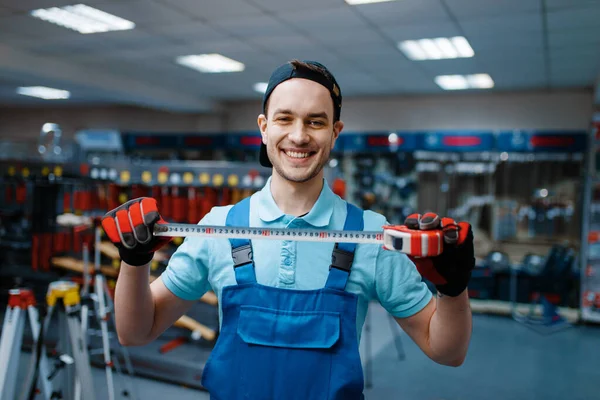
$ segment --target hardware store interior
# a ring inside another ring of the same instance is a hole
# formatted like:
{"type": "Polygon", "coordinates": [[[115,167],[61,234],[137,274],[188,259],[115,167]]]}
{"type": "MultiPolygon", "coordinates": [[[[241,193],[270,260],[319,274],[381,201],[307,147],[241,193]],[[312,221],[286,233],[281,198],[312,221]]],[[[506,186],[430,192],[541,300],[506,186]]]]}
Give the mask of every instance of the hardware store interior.
{"type": "Polygon", "coordinates": [[[600,55],[600,0],[87,0],[0,0],[0,399],[356,399],[459,400],[472,399],[595,399],[600,394],[600,165],[600,55]],[[442,222],[425,230],[427,212],[437,214],[442,222]],[[260,154],[263,145],[273,166],[265,165],[260,154]],[[342,236],[341,229],[375,233],[342,236]],[[161,236],[157,227],[165,223],[172,235],[161,236]],[[408,224],[420,213],[421,225],[408,224]]]}

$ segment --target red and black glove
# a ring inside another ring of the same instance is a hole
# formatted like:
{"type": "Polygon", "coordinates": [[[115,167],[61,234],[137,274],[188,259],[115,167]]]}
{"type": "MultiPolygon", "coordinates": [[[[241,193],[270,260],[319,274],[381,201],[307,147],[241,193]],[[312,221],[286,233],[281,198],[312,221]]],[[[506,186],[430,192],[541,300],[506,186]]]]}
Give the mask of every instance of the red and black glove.
{"type": "Polygon", "coordinates": [[[141,266],[149,263],[152,259],[155,251],[167,244],[173,238],[153,236],[153,229],[155,224],[166,223],[159,214],[156,199],[144,197],[131,200],[108,212],[102,219],[102,227],[111,241],[118,249],[122,261],[133,266],[141,266]]]}
{"type": "Polygon", "coordinates": [[[473,234],[470,224],[466,222],[457,223],[451,218],[440,218],[437,214],[431,213],[423,214],[412,214],[407,217],[404,224],[410,229],[421,230],[427,230],[438,229],[443,230],[444,241],[443,250],[439,256],[423,258],[409,256],[422,276],[432,282],[440,293],[453,297],[457,296],[465,290],[471,277],[471,273],[475,265],[473,234]]]}

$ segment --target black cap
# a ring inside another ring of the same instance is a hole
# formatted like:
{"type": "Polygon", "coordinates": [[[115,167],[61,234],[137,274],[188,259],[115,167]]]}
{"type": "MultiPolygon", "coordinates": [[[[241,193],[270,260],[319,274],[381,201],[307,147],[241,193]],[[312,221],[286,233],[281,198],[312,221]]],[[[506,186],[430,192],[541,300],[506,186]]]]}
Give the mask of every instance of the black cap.
{"type": "MultiPolygon", "coordinates": [[[[334,104],[334,122],[340,119],[342,100],[341,92],[339,86],[330,71],[323,65],[314,61],[304,61],[302,62],[316,66],[323,70],[328,74],[330,79],[320,73],[307,68],[295,67],[291,61],[278,67],[272,74],[269,80],[268,85],[263,98],[263,113],[265,113],[265,108],[269,97],[276,86],[283,82],[292,78],[302,78],[311,80],[320,84],[328,89],[334,104]]],[[[261,166],[272,168],[272,164],[268,157],[266,146],[264,143],[261,143],[259,158],[261,166]]]]}

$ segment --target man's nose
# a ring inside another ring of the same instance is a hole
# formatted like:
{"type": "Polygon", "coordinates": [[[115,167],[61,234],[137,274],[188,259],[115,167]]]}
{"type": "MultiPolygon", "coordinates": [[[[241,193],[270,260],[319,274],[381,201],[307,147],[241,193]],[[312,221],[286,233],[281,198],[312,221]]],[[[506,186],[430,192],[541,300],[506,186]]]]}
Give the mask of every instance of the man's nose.
{"type": "Polygon", "coordinates": [[[301,121],[299,121],[293,125],[293,129],[289,132],[288,137],[291,141],[297,144],[304,144],[310,142],[310,137],[308,134],[307,129],[301,121]]]}

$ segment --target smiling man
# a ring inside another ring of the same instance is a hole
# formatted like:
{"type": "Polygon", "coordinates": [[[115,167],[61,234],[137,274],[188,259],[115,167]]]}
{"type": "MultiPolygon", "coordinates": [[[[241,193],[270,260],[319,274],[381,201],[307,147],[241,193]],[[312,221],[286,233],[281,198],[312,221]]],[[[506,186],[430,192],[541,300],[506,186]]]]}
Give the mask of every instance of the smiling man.
{"type": "MultiPolygon", "coordinates": [[[[104,229],[121,254],[122,265],[116,289],[115,310],[119,339],[123,344],[142,345],[154,340],[212,287],[219,299],[220,335],[203,373],[202,382],[215,399],[363,399],[363,375],[359,353],[359,341],[369,301],[377,301],[390,313],[427,356],[442,365],[459,366],[465,359],[471,335],[471,315],[466,288],[474,265],[473,237],[470,226],[431,214],[409,216],[405,223],[411,229],[443,229],[446,244],[441,256],[411,260],[404,254],[365,244],[307,242],[225,239],[187,238],[174,254],[163,276],[149,284],[149,264],[155,251],[166,243],[165,238],[150,235],[154,224],[163,222],[153,198],[134,199],[108,213],[103,220],[104,229]],[[419,273],[435,283],[439,294],[434,298],[419,273]]],[[[322,64],[294,60],[279,67],[272,74],[263,102],[263,113],[257,118],[262,137],[260,163],[273,169],[272,175],[262,190],[233,206],[215,207],[199,224],[215,225],[342,230],[381,230],[386,224],[385,216],[357,208],[334,194],[324,179],[323,168],[344,125],[340,119],[342,100],[341,91],[333,75],[322,64]]]]}

